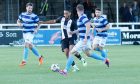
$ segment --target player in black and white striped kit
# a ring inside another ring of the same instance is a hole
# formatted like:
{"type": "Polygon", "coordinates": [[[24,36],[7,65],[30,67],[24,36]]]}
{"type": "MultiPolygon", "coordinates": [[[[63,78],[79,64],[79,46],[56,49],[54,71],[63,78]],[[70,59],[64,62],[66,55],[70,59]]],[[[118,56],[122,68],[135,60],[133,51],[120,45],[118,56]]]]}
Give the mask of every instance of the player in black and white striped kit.
{"type": "MultiPolygon", "coordinates": [[[[40,23],[47,24],[61,23],[61,36],[62,34],[61,38],[62,36],[61,44],[62,50],[65,54],[68,59],[69,53],[69,52],[74,46],[77,39],[77,34],[71,31],[77,30],[77,26],[75,22],[72,20],[71,21],[70,15],[71,17],[71,12],[68,10],[64,10],[64,16],[62,16],[56,19],[57,20],[53,20],[42,22],[40,23]]],[[[79,53],[75,53],[75,55],[78,59],[82,61],[84,67],[85,66],[87,65],[87,64],[84,58],[83,59],[79,53]]],[[[79,69],[76,65],[74,61],[73,61],[72,65],[74,69],[73,70],[74,72],[79,70],[79,69]]]]}

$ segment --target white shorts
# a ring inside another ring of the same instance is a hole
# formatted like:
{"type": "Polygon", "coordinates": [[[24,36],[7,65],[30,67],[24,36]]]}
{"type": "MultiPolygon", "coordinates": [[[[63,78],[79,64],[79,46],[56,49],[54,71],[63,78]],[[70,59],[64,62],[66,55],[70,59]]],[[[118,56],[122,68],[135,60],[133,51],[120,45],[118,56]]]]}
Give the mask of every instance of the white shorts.
{"type": "Polygon", "coordinates": [[[91,47],[91,42],[92,41],[88,40],[86,45],[83,45],[83,40],[79,40],[81,41],[78,41],[76,45],[73,47],[72,52],[73,50],[78,52],[79,53],[80,53],[85,50],[89,49],[90,51],[91,47]]]}
{"type": "Polygon", "coordinates": [[[23,33],[23,38],[26,44],[27,43],[32,43],[33,42],[34,34],[33,34],[30,32],[26,33],[23,33]]]}
{"type": "Polygon", "coordinates": [[[97,45],[101,47],[104,47],[106,44],[107,37],[103,37],[95,36],[93,40],[92,46],[93,45],[97,45]]]}

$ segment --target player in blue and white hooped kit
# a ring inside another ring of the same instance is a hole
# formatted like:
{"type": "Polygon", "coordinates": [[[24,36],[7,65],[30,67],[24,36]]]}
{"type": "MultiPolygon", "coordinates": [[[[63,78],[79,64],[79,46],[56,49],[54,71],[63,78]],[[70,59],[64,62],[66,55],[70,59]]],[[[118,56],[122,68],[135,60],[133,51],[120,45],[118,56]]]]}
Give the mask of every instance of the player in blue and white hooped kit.
{"type": "Polygon", "coordinates": [[[106,58],[103,58],[105,57],[95,55],[95,53],[90,53],[91,47],[91,43],[89,33],[90,35],[90,30],[91,24],[87,17],[84,13],[84,6],[80,4],[76,6],[76,8],[78,16],[79,17],[77,21],[78,30],[73,32],[78,32],[79,34],[79,38],[80,40],[78,42],[71,51],[69,55],[69,57],[67,61],[66,66],[64,70],[60,70],[59,73],[63,75],[67,75],[67,74],[70,69],[70,67],[74,59],[73,60],[73,56],[74,54],[79,52],[79,53],[83,51],[87,56],[98,60],[102,60],[102,61],[106,62],[106,58]]]}
{"type": "Polygon", "coordinates": [[[20,65],[21,66],[27,65],[26,64],[28,58],[28,54],[29,48],[35,55],[36,56],[37,56],[39,60],[39,64],[40,66],[43,62],[43,58],[39,53],[35,46],[33,46],[33,42],[32,44],[34,36],[37,32],[39,28],[38,27],[39,18],[36,14],[32,13],[33,8],[33,4],[31,3],[27,3],[26,6],[26,12],[21,13],[19,16],[18,21],[17,19],[17,24],[18,26],[23,28],[23,38],[25,42],[23,57],[23,59],[20,65]]]}
{"type": "MultiPolygon", "coordinates": [[[[72,32],[75,30],[77,30],[77,26],[75,21],[71,19],[71,11],[68,9],[64,9],[64,15],[57,18],[58,19],[52,20],[41,22],[39,23],[46,24],[50,24],[61,23],[61,32],[58,33],[53,35],[50,41],[51,44],[53,44],[56,38],[59,38],[57,37],[61,36],[61,44],[62,52],[64,52],[67,58],[69,57],[69,53],[74,46],[76,42],[77,38],[77,34],[72,32]]],[[[75,55],[82,63],[84,67],[85,65],[86,67],[87,63],[83,57],[78,53],[75,53],[75,55]]],[[[73,72],[79,71],[80,70],[76,64],[74,60],[72,64],[73,70],[73,72]]]]}
{"type": "MultiPolygon", "coordinates": [[[[110,26],[109,27],[109,22],[108,21],[105,17],[101,15],[101,10],[98,8],[96,8],[95,11],[96,18],[95,16],[93,20],[93,25],[92,25],[94,30],[96,33],[92,43],[92,48],[95,50],[100,52],[102,57],[106,58],[106,63],[109,68],[109,61],[107,57],[107,50],[104,49],[104,48],[106,44],[107,36],[108,36],[107,32],[110,26]]],[[[99,55],[95,53],[94,55],[100,56],[99,55]]]]}

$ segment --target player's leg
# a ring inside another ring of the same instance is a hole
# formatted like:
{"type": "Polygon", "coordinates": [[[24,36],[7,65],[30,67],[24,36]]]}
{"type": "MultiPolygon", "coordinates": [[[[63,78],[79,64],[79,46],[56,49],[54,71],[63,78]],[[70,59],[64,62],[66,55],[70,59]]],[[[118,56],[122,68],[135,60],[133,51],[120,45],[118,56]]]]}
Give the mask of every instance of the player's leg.
{"type": "MultiPolygon", "coordinates": [[[[66,38],[62,40],[61,43],[62,52],[64,52],[68,60],[69,54],[69,50],[70,52],[69,47],[69,39],[66,38]]],[[[72,66],[74,69],[73,70],[74,72],[80,69],[76,66],[75,61],[72,62],[72,66]]]]}
{"type": "Polygon", "coordinates": [[[24,44],[23,59],[20,65],[21,66],[27,65],[26,64],[28,57],[29,48],[28,37],[28,33],[23,33],[23,38],[25,43],[24,44]]]}
{"type": "Polygon", "coordinates": [[[99,55],[94,52],[90,53],[91,47],[91,42],[89,41],[87,41],[87,45],[84,46],[82,50],[83,50],[83,51],[87,56],[95,59],[104,61],[105,60],[104,57],[103,57],[99,55]]]}
{"type": "Polygon", "coordinates": [[[104,49],[105,43],[106,45],[106,39],[108,38],[104,38],[100,37],[99,39],[98,37],[98,42],[93,42],[92,47],[94,50],[99,51],[104,58],[107,58],[107,50],[104,49]]]}
{"type": "MultiPolygon", "coordinates": [[[[75,61],[72,62],[72,66],[74,69],[73,70],[74,72],[80,69],[76,66],[75,61]]],[[[66,48],[65,47],[64,52],[68,60],[69,54],[69,50],[70,49],[66,48]]]]}
{"type": "Polygon", "coordinates": [[[104,49],[104,48],[106,44],[107,37],[100,37],[100,41],[98,46],[97,49],[98,47],[100,54],[101,52],[102,58],[103,56],[106,60],[105,59],[105,63],[109,68],[109,59],[107,57],[107,50],[104,49]]]}
{"type": "Polygon", "coordinates": [[[36,47],[32,44],[34,36],[31,32],[28,37],[29,37],[29,41],[28,39],[29,43],[29,47],[30,49],[33,53],[39,60],[39,64],[40,66],[43,62],[43,56],[40,55],[36,47]]]}
{"type": "Polygon", "coordinates": [[[39,64],[40,66],[43,62],[43,56],[39,54],[39,53],[36,47],[32,44],[30,44],[29,47],[30,49],[33,53],[39,60],[39,64]]]}
{"type": "Polygon", "coordinates": [[[86,61],[80,54],[81,53],[76,52],[78,53],[75,53],[75,56],[81,61],[83,66],[87,66],[87,62],[86,61]]]}
{"type": "MultiPolygon", "coordinates": [[[[75,52],[75,56],[82,62],[83,66],[87,66],[87,62],[86,61],[80,54],[80,53],[77,52],[76,54],[75,52]]],[[[75,42],[74,38],[70,38],[69,41],[69,50],[71,51],[73,48],[75,44],[75,42]]]]}
{"type": "MultiPolygon", "coordinates": [[[[83,66],[87,66],[87,62],[86,61],[80,54],[81,53],[75,52],[77,53],[74,53],[75,58],[76,57],[82,62],[83,66]]],[[[72,49],[74,46],[75,45],[70,45],[71,49],[70,47],[71,51],[72,49]]]]}
{"type": "Polygon", "coordinates": [[[90,57],[95,59],[103,61],[107,66],[108,68],[109,66],[109,60],[108,59],[101,56],[93,52],[94,53],[90,53],[90,51],[88,50],[84,52],[86,53],[85,54],[90,57]]]}
{"type": "Polygon", "coordinates": [[[108,38],[104,37],[101,37],[100,39],[99,46],[97,47],[99,50],[101,54],[104,58],[107,58],[107,50],[104,49],[104,48],[106,44],[106,39],[108,38]]]}
{"type": "Polygon", "coordinates": [[[68,39],[63,39],[61,42],[62,53],[63,51],[67,59],[69,55],[69,48],[68,39]]]}
{"type": "Polygon", "coordinates": [[[95,51],[100,51],[101,52],[101,56],[96,53],[93,52],[93,54],[92,52],[90,57],[95,58],[95,59],[104,61],[107,66],[109,67],[109,60],[105,57],[107,56],[105,52],[104,54],[104,50],[102,50],[103,48],[99,45],[103,44],[102,45],[104,44],[100,42],[102,41],[101,40],[100,37],[95,37],[92,44],[92,49],[97,50],[95,51]]]}
{"type": "Polygon", "coordinates": [[[101,56],[105,58],[105,63],[109,68],[110,63],[108,57],[107,56],[107,52],[104,48],[103,50],[103,47],[99,46],[96,48],[98,48],[100,53],[101,53],[101,56]]]}
{"type": "Polygon", "coordinates": [[[60,71],[60,74],[64,75],[68,74],[67,73],[70,69],[71,65],[74,60],[73,56],[75,56],[73,55],[79,51],[81,51],[82,43],[80,40],[73,48],[70,52],[69,55],[69,57],[66,63],[65,69],[60,71]]]}
{"type": "Polygon", "coordinates": [[[107,58],[107,50],[100,46],[98,46],[98,48],[97,46],[95,50],[101,53],[101,56],[104,56],[102,57],[107,58]]]}
{"type": "Polygon", "coordinates": [[[71,52],[70,53],[69,58],[67,60],[66,65],[64,70],[60,70],[59,73],[63,75],[67,75],[68,71],[69,71],[72,64],[74,60],[73,55],[74,57],[73,53],[77,51],[73,51],[71,52]]]}
{"type": "MultiPolygon", "coordinates": [[[[97,54],[94,52],[93,52],[88,55],[88,56],[95,59],[104,61],[105,59],[101,56],[97,54]]],[[[96,49],[98,45],[99,41],[98,37],[95,36],[94,40],[93,38],[92,49],[96,49]]]]}
{"type": "Polygon", "coordinates": [[[82,45],[82,41],[80,41],[70,50],[69,54],[69,57],[67,61],[65,70],[68,71],[69,71],[70,68],[69,64],[71,64],[71,60],[74,60],[73,57],[75,54],[81,52],[79,51],[83,51],[81,49],[82,45]]]}

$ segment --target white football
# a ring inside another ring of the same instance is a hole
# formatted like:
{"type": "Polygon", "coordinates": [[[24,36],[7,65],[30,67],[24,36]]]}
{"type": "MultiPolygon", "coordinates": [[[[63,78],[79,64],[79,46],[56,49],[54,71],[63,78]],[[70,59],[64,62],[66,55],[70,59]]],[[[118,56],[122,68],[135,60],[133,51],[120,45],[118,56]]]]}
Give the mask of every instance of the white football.
{"type": "Polygon", "coordinates": [[[59,71],[60,69],[59,65],[57,64],[52,64],[51,66],[51,70],[55,72],[59,71]]]}

